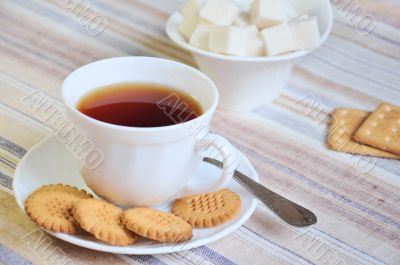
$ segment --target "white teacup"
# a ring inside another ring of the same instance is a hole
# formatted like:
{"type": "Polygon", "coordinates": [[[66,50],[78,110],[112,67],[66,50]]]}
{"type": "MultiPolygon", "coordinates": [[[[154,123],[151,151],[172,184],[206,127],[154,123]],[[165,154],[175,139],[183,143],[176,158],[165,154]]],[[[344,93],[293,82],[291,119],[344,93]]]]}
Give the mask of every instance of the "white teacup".
{"type": "Polygon", "coordinates": [[[81,173],[86,183],[96,194],[105,199],[122,206],[153,206],[165,203],[177,196],[182,196],[197,193],[213,191],[225,186],[231,179],[236,166],[234,153],[231,148],[229,143],[221,136],[209,133],[209,125],[218,103],[218,92],[212,81],[198,70],[177,62],[162,59],[147,57],[123,57],[103,60],[86,65],[72,72],[63,83],[62,93],[71,121],[104,153],[104,161],[93,170],[84,165],[81,173]],[[102,122],[89,117],[78,111],[76,105],[83,96],[99,87],[122,82],[148,82],[175,88],[186,92],[198,99],[204,111],[202,115],[192,120],[182,123],[163,127],[143,128],[120,126],[102,122]],[[188,184],[202,160],[201,149],[207,146],[214,147],[222,158],[224,163],[224,168],[221,175],[216,182],[191,188],[188,184]]]}

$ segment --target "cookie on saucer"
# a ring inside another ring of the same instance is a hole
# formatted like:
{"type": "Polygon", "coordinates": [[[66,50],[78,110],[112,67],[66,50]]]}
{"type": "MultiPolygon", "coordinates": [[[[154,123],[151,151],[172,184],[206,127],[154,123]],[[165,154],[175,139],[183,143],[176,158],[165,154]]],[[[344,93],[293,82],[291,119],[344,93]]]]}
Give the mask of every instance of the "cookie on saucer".
{"type": "Polygon", "coordinates": [[[56,184],[58,185],[47,185],[38,189],[30,195],[28,197],[25,202],[25,210],[29,217],[40,226],[48,230],[55,232],[61,232],[71,234],[75,234],[80,233],[81,229],[72,216],[71,211],[75,203],[82,199],[90,198],[93,196],[84,191],[68,185],[56,184]]]}
{"type": "Polygon", "coordinates": [[[72,212],[73,217],[82,228],[83,229],[93,235],[98,239],[109,244],[119,246],[126,246],[134,243],[138,240],[138,236],[125,228],[121,222],[122,209],[119,208],[105,201],[96,199],[88,199],[77,202],[74,206],[72,212]]]}
{"type": "Polygon", "coordinates": [[[192,227],[182,219],[172,214],[149,208],[134,208],[126,211],[122,216],[122,222],[128,229],[143,237],[165,243],[172,243],[185,241],[192,238],[192,227]]]}
{"type": "Polygon", "coordinates": [[[239,214],[241,207],[241,201],[239,196],[235,193],[227,189],[224,189],[219,191],[210,193],[190,196],[176,200],[172,206],[172,211],[175,215],[180,217],[194,227],[202,228],[205,227],[213,227],[224,223],[232,219],[239,214]]]}

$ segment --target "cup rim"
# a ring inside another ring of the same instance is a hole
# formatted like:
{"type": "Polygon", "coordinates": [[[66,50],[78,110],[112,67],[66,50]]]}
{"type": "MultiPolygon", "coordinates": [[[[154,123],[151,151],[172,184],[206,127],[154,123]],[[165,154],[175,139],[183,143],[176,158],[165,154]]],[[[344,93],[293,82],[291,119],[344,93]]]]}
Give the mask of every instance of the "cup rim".
{"type": "Polygon", "coordinates": [[[62,84],[61,90],[61,94],[63,102],[72,113],[94,125],[100,126],[111,129],[129,132],[151,132],[168,131],[176,129],[189,123],[195,123],[204,119],[216,110],[219,100],[219,95],[217,87],[210,78],[198,70],[185,64],[175,61],[161,58],[144,56],[126,56],[122,57],[114,57],[100,60],[89,63],[78,68],[71,72],[65,79],[62,84]],[[145,60],[152,60],[158,63],[171,63],[184,68],[189,71],[193,72],[208,83],[212,91],[214,98],[211,106],[200,115],[194,119],[180,123],[166,126],[154,127],[132,127],[112,124],[95,119],[80,112],[74,105],[67,101],[67,82],[77,73],[95,65],[112,61],[118,61],[120,60],[134,60],[138,61],[145,60]]]}
{"type": "MultiPolygon", "coordinates": [[[[231,61],[242,62],[274,62],[288,60],[297,58],[305,55],[319,48],[319,47],[309,50],[291,52],[286,54],[270,56],[257,56],[259,57],[241,56],[225,55],[203,50],[194,46],[190,45],[187,41],[183,41],[183,37],[179,31],[178,26],[179,22],[183,19],[183,15],[178,11],[175,11],[168,19],[165,30],[168,36],[174,43],[185,50],[192,52],[192,53],[216,59],[231,61]]],[[[323,33],[321,37],[321,46],[326,40],[330,34],[333,24],[333,12],[332,7],[329,1],[325,1],[327,2],[327,8],[329,8],[329,17],[327,18],[328,24],[326,29],[323,33]]]]}

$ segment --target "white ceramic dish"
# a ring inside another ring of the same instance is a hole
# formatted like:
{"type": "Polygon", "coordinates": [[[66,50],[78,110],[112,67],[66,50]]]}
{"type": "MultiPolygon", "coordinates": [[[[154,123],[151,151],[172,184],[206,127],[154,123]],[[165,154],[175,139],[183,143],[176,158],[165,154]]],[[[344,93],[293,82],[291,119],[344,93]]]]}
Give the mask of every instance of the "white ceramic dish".
{"type": "MultiPolygon", "coordinates": [[[[292,63],[294,59],[302,57],[312,51],[312,50],[294,52],[276,56],[260,57],[243,57],[223,55],[210,52],[189,45],[179,31],[178,28],[183,19],[182,15],[178,12],[174,12],[169,19],[166,25],[166,31],[168,36],[175,44],[191,53],[198,65],[201,71],[208,75],[218,87],[220,98],[219,108],[236,111],[250,111],[274,99],[279,93],[286,83],[290,75],[292,67],[292,63]]],[[[332,8],[329,0],[289,0],[299,14],[307,14],[317,17],[321,34],[321,45],[325,42],[331,31],[333,19],[332,8]]]]}
{"type": "MultiPolygon", "coordinates": [[[[27,196],[36,189],[43,185],[60,183],[72,185],[91,191],[85,184],[80,174],[80,170],[81,166],[79,162],[68,149],[53,136],[39,143],[28,152],[20,162],[15,171],[13,185],[14,192],[18,204],[24,211],[24,202],[27,196]]],[[[124,254],[156,254],[176,252],[201,246],[212,242],[222,238],[232,232],[243,224],[251,215],[254,211],[257,205],[257,201],[253,196],[237,183],[232,181],[227,187],[240,195],[242,202],[242,206],[240,214],[233,220],[225,224],[214,228],[200,229],[194,229],[193,234],[193,238],[189,241],[178,244],[164,244],[143,240],[134,245],[121,247],[117,246],[111,246],[96,240],[92,236],[71,235],[60,233],[47,232],[60,239],[79,246],[105,252],[124,254]]],[[[246,157],[241,152],[237,151],[238,158],[240,158],[239,170],[258,182],[258,177],[256,172],[246,157]]],[[[218,176],[221,170],[210,164],[202,163],[200,168],[196,175],[199,178],[205,179],[211,176],[218,176]]]]}

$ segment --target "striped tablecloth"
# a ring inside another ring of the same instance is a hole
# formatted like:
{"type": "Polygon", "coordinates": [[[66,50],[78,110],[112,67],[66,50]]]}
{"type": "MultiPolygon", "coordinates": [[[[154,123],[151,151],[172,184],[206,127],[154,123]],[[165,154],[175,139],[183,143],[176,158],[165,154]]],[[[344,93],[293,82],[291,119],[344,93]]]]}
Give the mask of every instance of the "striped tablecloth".
{"type": "Polygon", "coordinates": [[[118,56],[137,55],[164,57],[195,65],[191,56],[173,45],[164,34],[164,25],[168,16],[182,4],[182,0],[114,0],[1,0],[0,5],[0,264],[128,264],[132,263],[155,264],[400,264],[400,162],[386,159],[364,159],[330,151],[325,147],[327,115],[334,108],[340,106],[372,110],[382,101],[400,105],[400,2],[396,0],[332,0],[335,10],[335,21],[332,34],[324,46],[297,63],[287,88],[273,102],[251,113],[237,114],[218,111],[213,123],[213,130],[226,136],[237,147],[247,155],[257,170],[264,185],[313,210],[319,217],[319,223],[311,228],[300,229],[288,226],[263,205],[259,205],[252,217],[239,229],[225,238],[206,246],[173,254],[150,256],[113,255],[84,249],[53,238],[41,232],[17,206],[12,192],[12,180],[15,167],[29,148],[53,132],[21,103],[21,98],[39,89],[53,99],[56,106],[60,106],[60,83],[73,70],[85,64],[99,59],[118,56]],[[347,16],[345,7],[356,7],[361,16],[347,16]],[[87,18],[84,10],[90,13],[87,18]]]}

